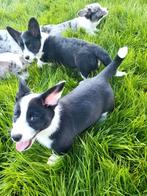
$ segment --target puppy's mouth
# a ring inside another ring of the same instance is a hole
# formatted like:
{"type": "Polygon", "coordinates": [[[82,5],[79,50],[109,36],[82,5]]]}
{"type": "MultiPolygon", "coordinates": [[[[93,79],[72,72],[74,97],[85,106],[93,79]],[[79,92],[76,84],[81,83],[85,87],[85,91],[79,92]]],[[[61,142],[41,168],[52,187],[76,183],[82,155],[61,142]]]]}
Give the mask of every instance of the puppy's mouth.
{"type": "Polygon", "coordinates": [[[98,20],[99,20],[105,16],[106,15],[103,15],[99,16],[98,20]]]}
{"type": "Polygon", "coordinates": [[[30,148],[31,148],[31,147],[35,140],[36,136],[38,133],[38,131],[31,139],[24,141],[16,142],[16,150],[20,152],[24,151],[30,148]]]}
{"type": "Polygon", "coordinates": [[[20,152],[24,151],[25,150],[26,150],[31,147],[33,142],[32,142],[31,138],[30,140],[22,142],[16,142],[16,150],[20,152]]]}
{"type": "Polygon", "coordinates": [[[24,61],[27,63],[33,63],[34,61],[34,59],[28,59],[28,60],[24,58],[24,61]]]}
{"type": "Polygon", "coordinates": [[[100,18],[101,18],[107,15],[108,13],[108,11],[107,10],[103,10],[101,13],[100,18]]]}

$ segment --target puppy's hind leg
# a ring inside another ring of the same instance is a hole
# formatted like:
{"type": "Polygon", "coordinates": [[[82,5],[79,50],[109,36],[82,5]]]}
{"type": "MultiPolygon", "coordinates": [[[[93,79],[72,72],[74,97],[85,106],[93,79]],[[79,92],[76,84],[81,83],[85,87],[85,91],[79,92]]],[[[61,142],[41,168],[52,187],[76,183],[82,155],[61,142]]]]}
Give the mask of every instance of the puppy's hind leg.
{"type": "Polygon", "coordinates": [[[102,122],[106,120],[107,118],[107,116],[108,112],[104,112],[106,113],[102,113],[101,118],[100,116],[99,122],[102,122]]]}
{"type": "Polygon", "coordinates": [[[92,71],[96,70],[98,66],[97,64],[97,60],[92,54],[88,53],[80,53],[82,54],[78,53],[80,54],[76,57],[75,63],[76,61],[76,65],[78,69],[80,72],[82,78],[85,79],[87,78],[91,71],[92,71]]]}

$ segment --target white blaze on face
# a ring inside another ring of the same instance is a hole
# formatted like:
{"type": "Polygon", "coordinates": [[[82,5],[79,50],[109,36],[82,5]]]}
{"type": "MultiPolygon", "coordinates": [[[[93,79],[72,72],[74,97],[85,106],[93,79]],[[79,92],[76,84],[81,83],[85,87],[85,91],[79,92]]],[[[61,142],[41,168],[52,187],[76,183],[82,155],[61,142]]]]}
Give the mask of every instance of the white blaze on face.
{"type": "Polygon", "coordinates": [[[30,127],[27,121],[26,117],[29,104],[33,97],[34,98],[38,96],[38,94],[30,94],[28,95],[23,97],[20,102],[20,109],[21,113],[17,120],[13,123],[13,127],[11,131],[11,136],[17,135],[18,134],[22,135],[21,142],[27,141],[31,139],[35,134],[36,133],[34,129],[30,127]]]}
{"type": "Polygon", "coordinates": [[[43,64],[46,64],[39,59],[42,57],[43,53],[43,48],[45,40],[48,38],[49,34],[42,32],[41,33],[41,46],[38,53],[37,53],[35,57],[36,57],[37,61],[37,63],[38,67],[42,67],[43,64]]]}
{"type": "Polygon", "coordinates": [[[25,44],[24,43],[23,57],[24,59],[30,63],[32,63],[34,61],[35,57],[35,56],[32,52],[28,50],[25,44]]]}
{"type": "Polygon", "coordinates": [[[41,57],[42,57],[43,53],[43,49],[44,43],[48,36],[48,34],[46,33],[41,32],[41,45],[38,53],[36,54],[33,53],[29,50],[28,49],[25,44],[24,42],[23,58],[24,58],[27,62],[32,63],[36,58],[39,62],[41,57]]]}

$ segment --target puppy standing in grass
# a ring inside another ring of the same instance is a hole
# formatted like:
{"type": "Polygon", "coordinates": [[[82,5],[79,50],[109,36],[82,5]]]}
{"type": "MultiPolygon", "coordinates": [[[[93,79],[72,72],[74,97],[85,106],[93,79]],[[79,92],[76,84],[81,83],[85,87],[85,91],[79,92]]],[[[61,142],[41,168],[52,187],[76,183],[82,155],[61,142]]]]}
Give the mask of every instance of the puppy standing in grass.
{"type": "MultiPolygon", "coordinates": [[[[60,155],[64,154],[70,149],[75,138],[78,135],[97,121],[105,114],[112,111],[114,107],[114,95],[111,87],[109,83],[110,78],[115,74],[118,67],[126,56],[128,51],[126,47],[119,49],[119,50],[116,56],[112,62],[101,72],[97,76],[90,79],[86,79],[81,83],[71,92],[65,96],[60,99],[61,95],[64,85],[64,81],[59,83],[45,92],[40,94],[31,93],[29,88],[25,84],[24,82],[20,82],[19,89],[16,98],[13,127],[11,133],[11,137],[16,143],[16,149],[19,151],[23,151],[29,149],[32,145],[35,140],[36,140],[48,148],[50,148],[56,153],[60,155]]],[[[49,157],[48,164],[53,164],[57,160],[58,156],[54,154],[49,157]]]]}

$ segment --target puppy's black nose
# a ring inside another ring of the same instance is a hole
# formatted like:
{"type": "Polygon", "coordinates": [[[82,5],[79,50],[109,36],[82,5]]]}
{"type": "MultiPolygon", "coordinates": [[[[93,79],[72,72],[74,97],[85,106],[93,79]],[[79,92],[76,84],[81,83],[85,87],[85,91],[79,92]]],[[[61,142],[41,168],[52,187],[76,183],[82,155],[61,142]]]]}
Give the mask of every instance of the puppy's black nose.
{"type": "Polygon", "coordinates": [[[31,58],[29,56],[25,56],[25,59],[28,60],[31,58]]]}
{"type": "Polygon", "coordinates": [[[16,134],[18,135],[13,135],[11,136],[13,140],[17,142],[21,140],[22,136],[21,134],[16,134]]]}

